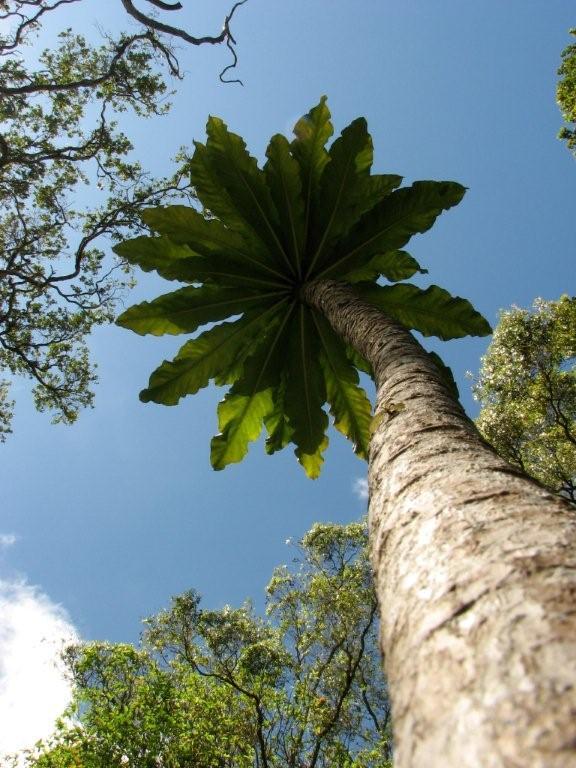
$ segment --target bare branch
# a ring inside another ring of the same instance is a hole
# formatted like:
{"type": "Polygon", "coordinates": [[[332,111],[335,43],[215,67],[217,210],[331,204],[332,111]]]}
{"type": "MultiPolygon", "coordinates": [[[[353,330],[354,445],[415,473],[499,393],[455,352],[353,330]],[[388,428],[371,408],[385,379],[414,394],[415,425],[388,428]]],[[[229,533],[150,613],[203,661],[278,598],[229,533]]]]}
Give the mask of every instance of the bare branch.
{"type": "MultiPolygon", "coordinates": [[[[227,66],[220,74],[221,81],[227,83],[241,83],[239,79],[224,80],[224,73],[237,66],[237,56],[233,47],[236,42],[230,30],[230,24],[237,9],[248,1],[240,0],[234,4],[230,12],[225,18],[222,30],[219,35],[198,37],[193,36],[181,28],[166,24],[141,12],[133,5],[132,0],[120,0],[128,14],[147,27],[170,36],[179,38],[193,45],[199,46],[206,44],[216,45],[224,42],[233,55],[233,63],[227,66]]],[[[163,8],[166,4],[157,0],[147,0],[154,5],[163,8]]],[[[179,3],[173,6],[168,10],[177,10],[182,7],[179,3]]]]}
{"type": "Polygon", "coordinates": [[[162,2],[162,0],[147,0],[148,2],[157,7],[167,11],[177,10],[181,10],[183,7],[180,2],[172,3],[162,2]]]}

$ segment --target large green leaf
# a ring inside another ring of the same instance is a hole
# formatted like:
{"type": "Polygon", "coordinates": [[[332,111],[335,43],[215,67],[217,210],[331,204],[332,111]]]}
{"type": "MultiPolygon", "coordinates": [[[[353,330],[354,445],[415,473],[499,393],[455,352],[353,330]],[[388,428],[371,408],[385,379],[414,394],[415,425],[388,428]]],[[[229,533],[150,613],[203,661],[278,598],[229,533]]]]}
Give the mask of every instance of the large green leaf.
{"type": "Polygon", "coordinates": [[[311,314],[312,310],[301,303],[296,310],[291,326],[285,365],[287,370],[286,385],[286,412],[290,426],[293,430],[293,441],[302,453],[313,455],[322,443],[329,419],[323,409],[326,398],[326,390],[321,370],[318,365],[319,339],[311,314]]]}
{"type": "Polygon", "coordinates": [[[274,405],[272,410],[266,417],[264,421],[268,434],[265,445],[266,452],[270,455],[285,448],[292,441],[293,430],[290,426],[286,414],[286,384],[284,376],[283,378],[273,393],[274,405]]]}
{"type": "Polygon", "coordinates": [[[273,136],[268,146],[266,153],[268,160],[264,168],[268,185],[275,205],[278,212],[284,237],[285,248],[293,267],[293,271],[299,278],[302,274],[301,262],[304,250],[305,225],[304,216],[304,205],[302,195],[302,184],[300,176],[300,166],[290,153],[290,146],[287,139],[282,135],[278,134],[273,136]]]}
{"type": "Polygon", "coordinates": [[[294,452],[299,462],[310,479],[316,479],[319,477],[324,460],[323,455],[329,444],[329,439],[327,435],[324,435],[323,439],[315,450],[310,453],[305,452],[301,447],[296,447],[294,452]]]}
{"type": "Polygon", "coordinates": [[[256,440],[260,434],[264,420],[272,411],[274,407],[273,395],[278,386],[281,376],[283,354],[292,311],[289,307],[271,337],[266,337],[266,343],[260,345],[254,354],[246,360],[242,375],[235,383],[218,407],[218,416],[220,433],[211,440],[211,462],[214,469],[222,469],[228,464],[241,461],[247,452],[249,442],[256,440]]]}
{"type": "Polygon", "coordinates": [[[446,290],[434,285],[424,290],[410,284],[398,284],[391,286],[381,286],[368,283],[360,283],[355,286],[355,292],[367,301],[379,308],[405,326],[418,331],[427,336],[436,336],[444,340],[463,337],[467,335],[482,336],[491,333],[491,328],[481,314],[476,311],[466,299],[451,296],[446,290]]]}
{"type": "Polygon", "coordinates": [[[322,353],[320,359],[324,374],[327,396],[335,427],[353,443],[355,451],[359,457],[367,459],[372,415],[372,408],[364,390],[358,384],[359,378],[356,370],[348,359],[344,342],[337,336],[323,316],[316,312],[313,316],[320,337],[322,353]]]}
{"type": "Polygon", "coordinates": [[[325,147],[333,132],[330,113],[326,104],[326,97],[322,96],[319,104],[297,122],[293,129],[296,137],[290,145],[292,155],[299,164],[301,177],[305,216],[305,240],[308,240],[308,233],[312,211],[319,201],[319,183],[324,169],[329,160],[328,152],[325,147]]]}
{"type": "MultiPolygon", "coordinates": [[[[142,214],[145,222],[155,231],[167,237],[174,243],[187,245],[194,251],[205,256],[225,255],[228,260],[237,262],[240,269],[247,271],[248,264],[252,273],[280,281],[285,281],[285,277],[270,258],[266,246],[245,228],[241,220],[226,221],[231,225],[235,223],[235,230],[230,229],[217,219],[208,219],[193,208],[179,205],[147,209],[142,214]]],[[[225,196],[223,191],[219,189],[218,194],[225,196]]]]}
{"type": "Polygon", "coordinates": [[[415,183],[410,187],[397,190],[385,198],[374,208],[362,217],[357,226],[336,245],[329,261],[319,269],[316,278],[345,278],[351,273],[367,264],[373,256],[400,248],[405,245],[414,234],[423,232],[430,228],[439,214],[457,204],[462,198],[466,189],[455,182],[443,182],[423,181],[415,183]]]}
{"type": "Polygon", "coordinates": [[[270,292],[265,294],[246,288],[236,288],[208,285],[201,287],[186,287],[162,296],[150,302],[143,302],[129,308],[116,320],[117,324],[141,334],[163,335],[168,334],[191,333],[204,324],[221,320],[230,316],[243,313],[278,298],[278,293],[270,292]]]}
{"type": "Polygon", "coordinates": [[[167,237],[148,237],[142,236],[122,243],[115,247],[115,252],[131,264],[137,264],[145,271],[154,270],[165,279],[178,280],[182,282],[195,283],[211,281],[230,286],[244,286],[264,290],[284,290],[287,285],[271,274],[261,270],[246,270],[246,265],[236,258],[220,254],[213,254],[208,258],[197,255],[188,245],[178,245],[167,237]]]}
{"type": "Polygon", "coordinates": [[[188,245],[180,245],[165,237],[154,237],[140,236],[133,239],[122,242],[114,246],[113,250],[122,258],[131,264],[139,266],[145,272],[155,271],[161,276],[169,280],[178,280],[191,283],[195,278],[189,279],[186,263],[197,256],[188,245]]]}
{"type": "Polygon", "coordinates": [[[418,272],[426,275],[429,270],[422,269],[416,260],[409,254],[405,251],[399,251],[390,251],[373,257],[365,266],[353,271],[347,275],[347,282],[354,283],[364,281],[371,281],[383,276],[391,282],[395,282],[407,279],[411,277],[418,272]]]}
{"type": "Polygon", "coordinates": [[[264,312],[248,313],[234,323],[223,323],[214,327],[188,342],[182,347],[173,361],[165,361],[151,375],[148,387],[140,393],[140,399],[145,402],[152,401],[167,405],[175,405],[183,396],[196,393],[199,389],[205,387],[211,379],[231,378],[233,367],[262,344],[266,335],[278,321],[279,306],[276,305],[264,312]]]}
{"type": "Polygon", "coordinates": [[[272,387],[262,390],[258,390],[249,395],[228,393],[218,406],[218,417],[220,433],[211,440],[211,462],[214,469],[219,470],[224,469],[228,464],[240,462],[248,452],[248,444],[258,438],[262,430],[263,420],[273,407],[272,387]]]}
{"type": "Polygon", "coordinates": [[[227,126],[218,118],[212,117],[208,120],[206,151],[214,173],[244,222],[252,229],[267,246],[270,253],[280,267],[287,268],[290,274],[293,268],[280,236],[280,219],[267,184],[265,174],[258,166],[256,160],[247,152],[245,143],[241,137],[228,131],[227,126]]]}
{"type": "Polygon", "coordinates": [[[322,253],[336,238],[346,231],[357,221],[357,200],[363,190],[361,183],[369,174],[373,156],[372,140],[368,133],[365,118],[359,118],[342,131],[341,135],[332,145],[329,152],[329,161],[322,176],[320,186],[320,198],[322,202],[313,219],[314,236],[313,254],[307,269],[312,272],[322,253]]]}

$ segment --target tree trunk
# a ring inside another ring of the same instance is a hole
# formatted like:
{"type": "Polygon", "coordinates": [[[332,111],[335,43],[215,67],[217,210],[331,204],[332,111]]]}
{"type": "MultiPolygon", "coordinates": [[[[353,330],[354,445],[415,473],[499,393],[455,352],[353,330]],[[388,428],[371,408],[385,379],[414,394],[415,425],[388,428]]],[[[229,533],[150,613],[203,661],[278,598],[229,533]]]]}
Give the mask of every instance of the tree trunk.
{"type": "Polygon", "coordinates": [[[305,287],[307,303],[321,310],[337,332],[372,364],[377,388],[376,410],[369,465],[371,555],[381,613],[381,643],[391,695],[395,745],[395,768],[566,768],[576,765],[576,513],[572,507],[507,464],[483,440],[443,382],[435,363],[409,332],[374,307],[355,297],[351,288],[328,280],[305,287]]]}

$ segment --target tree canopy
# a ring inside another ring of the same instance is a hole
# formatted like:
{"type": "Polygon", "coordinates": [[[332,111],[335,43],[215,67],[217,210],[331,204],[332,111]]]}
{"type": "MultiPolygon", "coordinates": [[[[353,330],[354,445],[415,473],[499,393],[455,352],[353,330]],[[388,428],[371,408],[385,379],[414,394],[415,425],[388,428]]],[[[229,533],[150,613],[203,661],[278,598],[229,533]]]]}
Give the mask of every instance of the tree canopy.
{"type": "Polygon", "coordinates": [[[169,608],[146,621],[140,648],[125,644],[89,643],[67,649],[65,663],[74,683],[74,700],[51,741],[26,753],[28,768],[161,768],[330,768],[387,768],[390,759],[389,712],[377,645],[377,609],[366,552],[366,530],[363,523],[345,525],[316,524],[303,539],[293,564],[277,568],[268,586],[267,619],[257,617],[248,603],[238,609],[204,610],[194,590],[174,598],[169,608]]]}
{"type": "Polygon", "coordinates": [[[465,188],[454,182],[419,181],[400,189],[402,178],[394,174],[371,174],[373,147],[364,117],[354,120],[327,149],[333,128],[325,97],[294,126],[295,140],[275,134],[267,147],[265,168],[260,169],[240,136],[231,133],[220,118],[208,119],[206,145],[197,141],[190,165],[194,187],[205,211],[183,206],[151,208],[142,213],[145,221],[159,236],[135,238],[114,247],[119,256],[167,279],[188,283],[186,287],[127,309],[116,322],[143,335],[193,333],[200,326],[240,315],[235,321],[216,325],[185,344],[172,362],[165,361],[153,374],[140,399],[172,405],[210,382],[233,385],[217,409],[220,433],[212,440],[211,461],[215,470],[242,459],[264,425],[268,433],[265,450],[271,454],[293,443],[296,455],[309,477],[318,477],[327,443],[328,414],[322,408],[328,402],[335,427],[353,442],[357,455],[366,458],[371,426],[371,405],[359,383],[358,370],[370,371],[366,361],[337,335],[320,311],[311,307],[305,296],[306,286],[326,278],[351,283],[356,294],[411,329],[444,339],[490,333],[489,325],[470,303],[433,284],[424,290],[403,280],[425,270],[402,248],[414,234],[427,231],[441,213],[460,202],[465,188]],[[380,277],[395,285],[380,285],[380,277]]]}
{"type": "MultiPolygon", "coordinates": [[[[99,45],[65,27],[59,35],[57,46],[42,51],[40,33],[47,16],[81,0],[4,0],[0,5],[0,204],[0,369],[10,375],[32,379],[37,409],[52,411],[55,421],[73,422],[81,408],[92,404],[95,370],[89,358],[86,337],[94,326],[112,320],[117,299],[131,282],[126,263],[106,259],[101,243],[145,231],[139,214],[142,207],[172,200],[191,201],[193,197],[183,153],[178,156],[178,170],[169,178],[155,179],[131,156],[132,142],[116,123],[128,109],[143,118],[168,112],[170,84],[182,76],[171,40],[176,39],[197,45],[221,43],[228,46],[236,62],[230,23],[238,2],[225,20],[223,30],[216,36],[196,37],[138,11],[130,0],[122,0],[125,11],[142,25],[136,31],[105,34],[99,45]],[[82,189],[88,182],[95,193],[87,206],[82,189]]],[[[9,395],[9,379],[0,380],[0,441],[9,433],[13,404],[9,395]]],[[[177,11],[182,5],[148,0],[162,11],[177,11]]]]}
{"type": "Polygon", "coordinates": [[[483,406],[476,423],[483,435],[503,457],[553,490],[576,502],[576,298],[563,296],[557,301],[535,300],[532,311],[516,307],[502,312],[491,343],[482,361],[479,377],[474,389],[476,397],[483,406]]]}
{"type": "MultiPolygon", "coordinates": [[[[562,62],[558,72],[561,78],[557,87],[557,100],[561,110],[564,119],[569,125],[563,127],[559,133],[559,138],[565,140],[569,149],[576,154],[576,102],[576,43],[573,43],[566,47],[562,53],[562,62]]],[[[576,28],[569,31],[571,35],[576,36],[576,28]]]]}

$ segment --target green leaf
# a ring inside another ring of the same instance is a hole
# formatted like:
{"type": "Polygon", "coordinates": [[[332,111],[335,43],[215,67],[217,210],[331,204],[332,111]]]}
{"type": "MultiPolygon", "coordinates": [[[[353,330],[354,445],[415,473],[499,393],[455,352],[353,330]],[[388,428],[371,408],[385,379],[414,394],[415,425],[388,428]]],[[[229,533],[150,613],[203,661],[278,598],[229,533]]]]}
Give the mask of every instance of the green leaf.
{"type": "Polygon", "coordinates": [[[286,415],[286,384],[283,379],[273,393],[274,406],[272,411],[266,416],[264,422],[269,436],[266,440],[265,447],[266,453],[270,455],[285,448],[292,440],[293,431],[288,422],[286,415]]]}
{"type": "Polygon", "coordinates": [[[166,237],[138,237],[124,242],[114,248],[117,254],[132,264],[137,264],[145,271],[155,270],[158,274],[167,279],[190,283],[211,281],[230,286],[244,286],[266,290],[274,289],[283,290],[287,285],[265,271],[247,270],[245,263],[221,254],[214,254],[207,258],[197,255],[188,245],[179,245],[166,237]]]}
{"type": "Polygon", "coordinates": [[[395,174],[373,174],[362,179],[362,193],[358,196],[356,214],[358,218],[365,213],[373,208],[398,187],[403,182],[403,177],[395,174]]]}
{"type": "Polygon", "coordinates": [[[302,453],[314,455],[321,444],[328,425],[328,418],[322,407],[327,399],[322,371],[318,365],[319,339],[311,314],[312,310],[301,303],[297,309],[291,325],[287,356],[285,364],[287,372],[286,383],[286,412],[290,426],[293,430],[293,441],[302,453]]]}
{"type": "Polygon", "coordinates": [[[219,470],[224,469],[228,464],[240,462],[247,453],[249,442],[255,441],[261,433],[263,420],[273,407],[272,387],[262,390],[258,390],[249,395],[229,392],[218,406],[218,415],[220,434],[213,438],[211,444],[211,462],[214,469],[219,470]]]}
{"type": "Polygon", "coordinates": [[[212,378],[230,378],[232,369],[259,345],[277,320],[279,307],[276,305],[266,311],[255,314],[250,312],[234,323],[223,323],[205,332],[197,338],[191,340],[182,347],[173,361],[165,361],[151,375],[148,387],[140,393],[140,399],[144,402],[152,401],[166,405],[176,405],[182,396],[196,393],[199,389],[205,387],[212,378]]]}
{"type": "Polygon", "coordinates": [[[319,271],[315,278],[346,278],[348,274],[364,266],[376,255],[401,248],[414,234],[423,232],[430,228],[439,214],[457,204],[462,198],[466,189],[455,182],[443,182],[423,181],[414,183],[411,187],[399,189],[388,196],[374,208],[362,217],[357,226],[336,246],[331,258],[331,262],[319,271]]]}
{"type": "Polygon", "coordinates": [[[185,263],[197,255],[186,245],[179,245],[164,237],[154,237],[140,236],[133,239],[122,242],[114,246],[113,251],[131,264],[137,264],[145,272],[155,271],[161,276],[169,280],[178,280],[191,282],[188,276],[184,277],[187,272],[185,263]]]}
{"type": "Polygon", "coordinates": [[[208,158],[214,173],[228,197],[235,207],[237,214],[265,244],[280,267],[292,272],[292,265],[279,236],[280,228],[279,216],[266,183],[265,173],[258,167],[256,160],[247,152],[245,143],[241,137],[228,131],[227,127],[220,118],[210,117],[207,126],[208,138],[206,148],[208,158]]]}
{"type": "Polygon", "coordinates": [[[278,134],[272,137],[266,152],[268,160],[264,168],[268,185],[279,216],[282,230],[285,234],[284,241],[286,249],[293,267],[294,273],[300,277],[302,273],[301,263],[304,247],[304,205],[302,197],[302,185],[300,175],[300,168],[297,162],[290,153],[290,146],[287,139],[282,135],[278,134]]]}
{"type": "Polygon", "coordinates": [[[142,216],[145,223],[153,230],[167,237],[174,243],[188,245],[193,249],[205,254],[229,250],[234,251],[238,248],[242,251],[242,238],[215,219],[208,219],[192,207],[180,205],[175,205],[166,207],[150,208],[143,211],[142,216]]]}
{"type": "Polygon", "coordinates": [[[235,288],[208,285],[201,287],[186,287],[159,297],[151,302],[143,302],[129,308],[116,320],[116,324],[142,334],[149,333],[155,335],[189,333],[206,323],[219,321],[232,315],[241,314],[278,297],[278,293],[272,292],[265,294],[244,288],[235,288]]]}
{"type": "MultiPolygon", "coordinates": [[[[145,210],[142,215],[144,221],[155,231],[169,238],[172,242],[188,246],[195,252],[206,256],[225,255],[228,261],[234,261],[245,273],[248,264],[255,275],[279,281],[286,280],[271,261],[266,247],[248,231],[240,219],[235,222],[236,226],[234,231],[215,219],[209,219],[191,207],[176,205],[145,210]]],[[[220,190],[218,194],[226,194],[220,190]]],[[[227,220],[228,224],[234,223],[227,220]]]]}
{"type": "Polygon", "coordinates": [[[228,464],[241,461],[247,453],[248,443],[257,439],[261,432],[263,421],[272,411],[274,407],[273,393],[280,381],[287,328],[292,314],[292,305],[286,311],[271,340],[259,346],[254,354],[246,360],[241,378],[238,379],[218,407],[219,428],[221,433],[212,439],[211,448],[211,461],[214,469],[222,469],[228,464]]]}
{"type": "Polygon", "coordinates": [[[309,273],[313,272],[314,267],[321,258],[324,249],[328,248],[333,241],[347,231],[357,221],[357,201],[363,190],[361,183],[368,175],[372,163],[373,151],[371,138],[367,131],[367,125],[364,118],[358,118],[342,131],[341,135],[332,145],[329,152],[329,161],[323,173],[320,185],[320,195],[321,205],[312,223],[315,233],[315,252],[308,266],[309,273]]]}
{"type": "Polygon", "coordinates": [[[321,342],[322,352],[320,359],[324,374],[327,396],[335,427],[353,443],[355,451],[359,457],[367,460],[370,436],[370,425],[372,417],[372,408],[364,390],[358,385],[359,379],[357,372],[347,357],[344,343],[334,332],[323,316],[315,312],[313,316],[321,342]]]}
{"type": "Polygon", "coordinates": [[[467,335],[480,336],[488,335],[492,332],[489,324],[466,299],[451,296],[446,290],[434,285],[424,290],[410,284],[399,284],[392,286],[383,286],[361,283],[354,286],[354,290],[358,295],[407,327],[418,331],[425,336],[436,336],[444,340],[463,337],[467,335]]]}
{"type": "Polygon", "coordinates": [[[329,161],[329,157],[325,146],[333,133],[333,127],[330,119],[331,115],[326,104],[326,97],[323,96],[318,105],[300,119],[293,128],[296,137],[290,145],[292,156],[299,162],[305,213],[305,241],[307,241],[312,210],[319,198],[319,184],[324,168],[329,161]]]}
{"type": "Polygon", "coordinates": [[[297,447],[294,452],[299,462],[305,470],[307,476],[311,479],[317,479],[320,474],[322,466],[324,462],[323,454],[328,446],[329,440],[326,434],[314,452],[306,453],[302,448],[297,447]]]}
{"type": "Polygon", "coordinates": [[[364,266],[348,274],[346,280],[351,283],[375,280],[381,275],[391,282],[395,282],[407,279],[411,277],[416,273],[426,274],[428,270],[422,269],[416,260],[409,254],[405,251],[391,251],[375,256],[364,266]]]}

